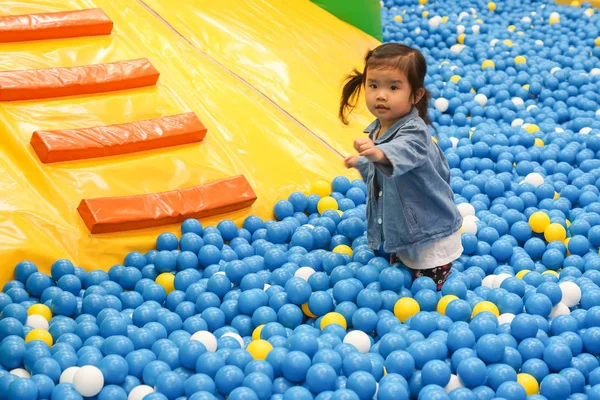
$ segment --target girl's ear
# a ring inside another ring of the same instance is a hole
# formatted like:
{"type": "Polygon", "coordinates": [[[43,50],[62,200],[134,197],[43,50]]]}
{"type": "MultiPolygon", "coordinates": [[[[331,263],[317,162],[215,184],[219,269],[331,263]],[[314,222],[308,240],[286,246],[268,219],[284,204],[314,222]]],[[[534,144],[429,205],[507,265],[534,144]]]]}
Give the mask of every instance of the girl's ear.
{"type": "Polygon", "coordinates": [[[425,93],[425,89],[423,88],[419,88],[414,95],[413,104],[417,104],[423,97],[425,93]]]}

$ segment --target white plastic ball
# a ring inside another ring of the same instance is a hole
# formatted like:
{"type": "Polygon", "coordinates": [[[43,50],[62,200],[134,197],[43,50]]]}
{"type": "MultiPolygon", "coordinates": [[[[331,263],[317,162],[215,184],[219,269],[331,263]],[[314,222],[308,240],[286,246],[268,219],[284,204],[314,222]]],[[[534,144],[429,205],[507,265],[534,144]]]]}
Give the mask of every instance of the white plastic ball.
{"type": "MultiPolygon", "coordinates": [[[[527,110],[528,112],[535,108],[537,108],[537,105],[530,105],[526,108],[526,112],[527,110]]],[[[527,125],[529,125],[528,123],[527,125]]]]}
{"type": "Polygon", "coordinates": [[[477,225],[475,221],[471,219],[463,219],[463,223],[461,229],[462,229],[462,233],[469,233],[475,235],[477,232],[477,225]]]}
{"type": "Polygon", "coordinates": [[[493,288],[493,284],[496,277],[496,275],[492,274],[487,276],[482,280],[482,286],[490,288],[490,289],[493,288]]]}
{"type": "Polygon", "coordinates": [[[568,307],[564,304],[560,302],[555,306],[553,307],[550,315],[553,319],[561,315],[569,315],[570,313],[569,307],[568,307]]]}
{"type": "Polygon", "coordinates": [[[475,8],[471,7],[470,8],[471,13],[474,17],[477,13],[477,10],[475,8]]]}
{"type": "Polygon", "coordinates": [[[463,25],[457,25],[456,27],[456,31],[457,35],[461,35],[460,34],[464,33],[465,29],[465,26],[463,25]]]}
{"type": "Polygon", "coordinates": [[[465,45],[460,44],[456,44],[452,46],[451,46],[450,50],[454,53],[456,54],[460,54],[465,47],[465,45]]]}
{"type": "Polygon", "coordinates": [[[206,331],[198,331],[191,336],[190,340],[195,340],[201,342],[209,352],[215,352],[217,349],[217,340],[213,333],[206,331]]]}
{"type": "Polygon", "coordinates": [[[314,225],[308,224],[304,224],[303,227],[305,227],[311,230],[313,230],[315,228],[314,225]]]}
{"type": "Polygon", "coordinates": [[[265,283],[263,287],[263,291],[265,291],[265,292],[272,286],[269,284],[265,283]]]}
{"type": "Polygon", "coordinates": [[[128,400],[142,400],[145,396],[156,391],[151,386],[145,385],[141,385],[136,387],[130,392],[128,396],[128,400]]]}
{"type": "Polygon", "coordinates": [[[221,336],[221,338],[226,337],[231,337],[238,341],[239,345],[240,343],[241,348],[244,348],[245,346],[243,338],[238,334],[233,332],[227,332],[221,336]]]}
{"type": "Polygon", "coordinates": [[[549,18],[552,19],[558,19],[560,18],[560,14],[557,12],[553,12],[551,13],[549,18]]]}
{"type": "Polygon", "coordinates": [[[437,28],[439,25],[441,21],[441,17],[439,16],[435,16],[430,19],[429,19],[428,23],[431,28],[437,28]]]}
{"type": "Polygon", "coordinates": [[[459,139],[454,137],[451,137],[450,140],[452,144],[453,149],[458,147],[459,139]]]}
{"type": "Polygon", "coordinates": [[[480,32],[480,26],[478,25],[474,25],[473,24],[472,29],[473,34],[478,35],[480,32]]]}
{"type": "Polygon", "coordinates": [[[592,9],[586,9],[584,12],[584,13],[588,18],[593,16],[594,14],[594,10],[592,9]]]}
{"type": "Polygon", "coordinates": [[[439,98],[435,100],[434,105],[437,110],[441,112],[445,112],[448,108],[449,107],[449,103],[447,99],[443,98],[439,98]]]}
{"type": "Polygon", "coordinates": [[[371,343],[369,337],[365,332],[359,330],[355,330],[346,334],[344,338],[343,343],[347,343],[351,344],[356,347],[358,351],[364,354],[369,353],[371,347],[371,343]]]}
{"type": "Polygon", "coordinates": [[[73,379],[76,373],[79,371],[80,367],[76,367],[74,366],[68,368],[64,370],[60,376],[59,381],[59,383],[73,383],[73,379]]]}
{"type": "Polygon", "coordinates": [[[600,116],[600,109],[598,109],[595,114],[596,116],[600,116]]]}
{"type": "Polygon", "coordinates": [[[31,378],[31,374],[26,369],[22,368],[17,368],[10,371],[10,374],[17,376],[21,378],[31,378]]]}
{"type": "Polygon", "coordinates": [[[306,281],[316,272],[313,268],[305,266],[300,268],[295,272],[294,277],[300,278],[306,281]]]}
{"type": "Polygon", "coordinates": [[[551,74],[553,74],[558,71],[562,69],[559,67],[553,67],[550,71],[551,74]]]}
{"type": "Polygon", "coordinates": [[[35,314],[28,316],[26,322],[26,326],[29,326],[35,329],[39,329],[48,330],[49,328],[49,324],[47,320],[43,316],[35,314]]]}
{"type": "Polygon", "coordinates": [[[513,276],[507,273],[499,273],[495,278],[492,284],[493,286],[493,288],[499,288],[503,281],[507,279],[512,277],[513,276]]]}
{"type": "Polygon", "coordinates": [[[591,75],[600,75],[600,68],[593,68],[590,72],[591,75]]]}
{"type": "Polygon", "coordinates": [[[532,21],[530,17],[526,16],[521,19],[521,22],[527,24],[531,24],[532,21]]]}
{"type": "Polygon", "coordinates": [[[102,371],[94,365],[87,365],[80,368],[75,374],[73,380],[73,385],[75,390],[84,397],[92,397],[98,394],[102,389],[104,385],[104,377],[102,371]]]}
{"type": "Polygon", "coordinates": [[[416,29],[415,27],[414,33],[418,35],[421,33],[421,29],[422,28],[418,27],[416,29]]]}
{"type": "Polygon", "coordinates": [[[566,281],[568,282],[563,282],[559,284],[560,290],[561,288],[562,296],[561,303],[565,304],[568,307],[572,307],[576,305],[580,302],[582,295],[580,287],[574,282],[566,281]]]}
{"type": "Polygon", "coordinates": [[[485,107],[485,106],[487,103],[488,99],[486,95],[479,93],[481,94],[477,94],[474,98],[474,101],[480,105],[481,107],[485,107]]]}
{"type": "Polygon", "coordinates": [[[451,67],[450,65],[450,70],[453,71],[458,68],[456,65],[452,65],[451,67]]]}
{"type": "Polygon", "coordinates": [[[505,323],[509,323],[510,324],[515,317],[515,315],[511,313],[503,313],[498,317],[498,321],[499,325],[501,325],[505,323]]]}
{"type": "Polygon", "coordinates": [[[535,44],[540,46],[544,46],[544,42],[541,40],[537,40],[536,39],[535,44]]]}
{"type": "Polygon", "coordinates": [[[525,177],[524,182],[532,185],[536,188],[544,183],[544,178],[541,174],[534,172],[529,174],[525,177]]]}
{"type": "Polygon", "coordinates": [[[511,122],[511,126],[514,127],[518,127],[523,125],[524,121],[524,120],[520,118],[517,118],[511,122]]]}
{"type": "Polygon", "coordinates": [[[468,17],[469,15],[469,13],[463,11],[463,12],[460,13],[458,17],[458,18],[459,23],[464,17],[468,17]]]}
{"type": "Polygon", "coordinates": [[[492,39],[490,42],[490,46],[493,47],[499,42],[499,39],[492,39]]]}
{"type": "Polygon", "coordinates": [[[459,211],[463,217],[469,216],[474,216],[476,212],[474,207],[469,203],[462,203],[457,206],[457,207],[459,211]]]}
{"type": "Polygon", "coordinates": [[[524,100],[518,97],[514,97],[513,99],[512,97],[512,103],[517,107],[525,106],[524,105],[524,100]]]}
{"type": "Polygon", "coordinates": [[[581,129],[580,129],[579,133],[584,135],[588,135],[592,130],[592,128],[590,127],[585,127],[581,129]]]}
{"type": "Polygon", "coordinates": [[[449,393],[456,389],[464,387],[464,385],[458,376],[452,373],[449,382],[445,387],[445,392],[449,393]]]}
{"type": "Polygon", "coordinates": [[[559,133],[563,133],[564,131],[562,128],[558,127],[556,127],[555,130],[555,132],[559,133]]]}

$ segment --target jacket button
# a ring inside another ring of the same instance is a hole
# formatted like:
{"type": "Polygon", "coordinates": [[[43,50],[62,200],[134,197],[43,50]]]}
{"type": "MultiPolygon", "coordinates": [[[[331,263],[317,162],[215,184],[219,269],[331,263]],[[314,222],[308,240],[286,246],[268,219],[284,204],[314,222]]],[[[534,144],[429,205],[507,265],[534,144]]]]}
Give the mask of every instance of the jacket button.
{"type": "Polygon", "coordinates": [[[380,217],[378,220],[379,225],[380,224],[382,224],[382,220],[380,217]]]}
{"type": "Polygon", "coordinates": [[[383,191],[380,191],[379,193],[379,197],[381,197],[383,195],[383,191]]]}

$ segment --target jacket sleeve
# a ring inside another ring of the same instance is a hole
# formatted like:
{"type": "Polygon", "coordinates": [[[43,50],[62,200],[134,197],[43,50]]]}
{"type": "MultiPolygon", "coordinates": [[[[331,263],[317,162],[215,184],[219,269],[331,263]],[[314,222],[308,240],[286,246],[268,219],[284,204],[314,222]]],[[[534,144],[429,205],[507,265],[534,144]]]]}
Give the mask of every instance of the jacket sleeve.
{"type": "Polygon", "coordinates": [[[363,181],[367,181],[368,176],[368,172],[369,160],[364,157],[361,156],[357,158],[357,162],[356,166],[360,173],[362,177],[363,181]]]}
{"type": "Polygon", "coordinates": [[[423,165],[427,157],[427,137],[428,133],[419,129],[404,131],[398,136],[389,142],[376,145],[385,154],[391,165],[380,163],[374,163],[375,167],[389,177],[392,176],[397,177],[423,165]]]}

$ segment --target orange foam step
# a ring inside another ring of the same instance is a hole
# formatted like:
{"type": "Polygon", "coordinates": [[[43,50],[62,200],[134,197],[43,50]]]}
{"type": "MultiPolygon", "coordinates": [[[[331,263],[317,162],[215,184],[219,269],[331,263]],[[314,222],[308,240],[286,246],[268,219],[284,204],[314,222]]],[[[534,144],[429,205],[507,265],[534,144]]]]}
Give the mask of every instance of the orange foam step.
{"type": "Polygon", "coordinates": [[[51,163],[118,155],[156,149],[202,141],[206,137],[207,130],[198,118],[194,112],[122,124],[78,129],[73,129],[46,131],[35,131],[32,136],[31,144],[40,159],[44,163],[51,163]]]}
{"type": "Polygon", "coordinates": [[[0,71],[0,101],[11,101],[40,99],[108,92],[155,85],[160,74],[147,58],[103,64],[95,64],[64,68],[58,68],[27,70],[0,71]]]}
{"type": "Polygon", "coordinates": [[[112,32],[113,23],[103,10],[96,8],[91,9],[79,10],[70,11],[32,14],[0,16],[0,43],[30,41],[89,36],[108,35],[112,32]]]}
{"type": "Polygon", "coordinates": [[[91,233],[109,233],[153,227],[181,222],[188,218],[201,218],[230,212],[249,207],[256,201],[257,197],[250,184],[244,176],[240,175],[208,184],[196,186],[190,188],[135,196],[96,198],[82,200],[77,209],[84,222],[91,233]]]}

